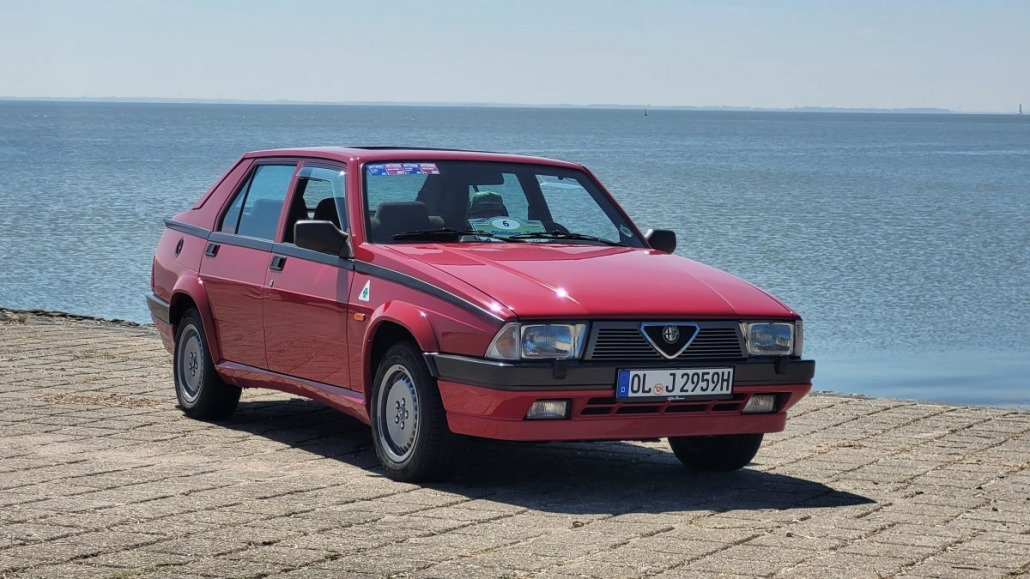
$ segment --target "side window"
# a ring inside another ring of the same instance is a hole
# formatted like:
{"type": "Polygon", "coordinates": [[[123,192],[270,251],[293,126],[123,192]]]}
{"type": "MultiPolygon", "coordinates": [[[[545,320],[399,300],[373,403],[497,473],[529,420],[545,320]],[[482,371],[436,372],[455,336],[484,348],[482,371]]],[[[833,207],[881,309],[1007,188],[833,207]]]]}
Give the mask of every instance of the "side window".
{"type": "Polygon", "coordinates": [[[259,165],[238,193],[223,219],[219,230],[267,240],[274,240],[281,211],[296,165],[259,165]]]}
{"type": "Polygon", "coordinates": [[[342,170],[319,167],[303,167],[298,175],[296,191],[286,223],[284,242],[293,243],[293,226],[298,220],[309,219],[330,221],[343,231],[347,231],[345,183],[345,174],[342,170]]]}
{"type": "Polygon", "coordinates": [[[543,196],[554,221],[572,232],[587,234],[615,241],[620,241],[620,233],[616,226],[586,189],[574,179],[540,175],[538,178],[543,196]]]}

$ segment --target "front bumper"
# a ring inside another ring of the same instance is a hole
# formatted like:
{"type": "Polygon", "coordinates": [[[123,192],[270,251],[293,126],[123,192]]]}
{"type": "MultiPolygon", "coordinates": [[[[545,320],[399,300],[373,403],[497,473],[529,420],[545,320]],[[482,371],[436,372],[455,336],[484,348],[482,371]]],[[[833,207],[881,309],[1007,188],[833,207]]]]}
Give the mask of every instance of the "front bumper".
{"type": "MultiPolygon", "coordinates": [[[[700,400],[623,402],[615,398],[614,389],[617,371],[624,368],[654,368],[656,364],[582,363],[530,363],[514,364],[445,354],[426,354],[427,362],[437,381],[451,430],[456,433],[487,438],[528,441],[561,440],[626,440],[681,436],[701,436],[777,432],[784,429],[787,411],[811,390],[815,361],[781,359],[730,363],[734,368],[733,396],[700,400]],[[570,411],[567,418],[554,420],[526,420],[525,416],[533,402],[545,399],[569,399],[570,411]],[[776,396],[776,411],[768,414],[742,414],[742,409],[754,394],[771,394],[776,396]]],[[[677,369],[691,364],[676,364],[677,369]]]]}

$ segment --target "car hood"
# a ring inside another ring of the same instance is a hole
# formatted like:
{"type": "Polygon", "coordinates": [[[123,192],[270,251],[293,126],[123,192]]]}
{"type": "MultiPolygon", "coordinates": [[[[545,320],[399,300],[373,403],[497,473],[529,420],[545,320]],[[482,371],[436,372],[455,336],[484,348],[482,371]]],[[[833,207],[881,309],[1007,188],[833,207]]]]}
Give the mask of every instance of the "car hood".
{"type": "Polygon", "coordinates": [[[795,313],[781,302],[758,288],[729,274],[682,257],[652,250],[618,247],[532,243],[518,245],[482,243],[462,245],[431,244],[391,245],[391,249],[431,266],[453,278],[476,288],[521,318],[637,317],[774,318],[795,317],[795,313]]]}

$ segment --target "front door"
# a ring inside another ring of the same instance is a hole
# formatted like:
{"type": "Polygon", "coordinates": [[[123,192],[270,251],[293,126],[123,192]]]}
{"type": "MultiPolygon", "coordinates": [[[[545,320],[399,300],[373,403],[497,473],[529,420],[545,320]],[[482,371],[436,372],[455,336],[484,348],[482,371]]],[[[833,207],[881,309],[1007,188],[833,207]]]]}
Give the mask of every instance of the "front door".
{"type": "Polygon", "coordinates": [[[301,248],[293,244],[293,224],[300,219],[330,220],[344,231],[348,230],[345,207],[345,172],[338,167],[306,165],[299,171],[279,243],[274,246],[269,259],[265,281],[267,296],[264,308],[264,331],[268,368],[272,371],[350,390],[347,345],[347,301],[353,276],[351,261],[301,248]]]}

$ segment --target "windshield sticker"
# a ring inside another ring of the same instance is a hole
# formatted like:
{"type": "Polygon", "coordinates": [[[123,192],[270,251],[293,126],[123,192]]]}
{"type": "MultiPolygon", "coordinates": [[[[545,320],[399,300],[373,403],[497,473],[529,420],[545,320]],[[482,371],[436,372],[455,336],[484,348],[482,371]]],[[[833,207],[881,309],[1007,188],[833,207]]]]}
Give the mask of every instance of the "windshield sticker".
{"type": "Polygon", "coordinates": [[[627,226],[623,225],[619,227],[619,231],[627,238],[631,238],[633,237],[633,233],[627,226]]]}
{"type": "Polygon", "coordinates": [[[533,220],[525,220],[508,217],[491,217],[487,218],[468,219],[474,231],[496,235],[505,236],[524,233],[546,232],[542,222],[533,220]]]}
{"type": "Polygon", "coordinates": [[[384,164],[371,164],[366,166],[367,172],[369,176],[421,175],[432,175],[441,174],[435,163],[386,163],[384,164]]]}

